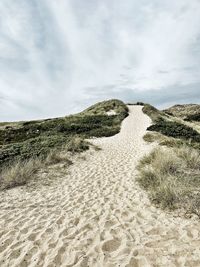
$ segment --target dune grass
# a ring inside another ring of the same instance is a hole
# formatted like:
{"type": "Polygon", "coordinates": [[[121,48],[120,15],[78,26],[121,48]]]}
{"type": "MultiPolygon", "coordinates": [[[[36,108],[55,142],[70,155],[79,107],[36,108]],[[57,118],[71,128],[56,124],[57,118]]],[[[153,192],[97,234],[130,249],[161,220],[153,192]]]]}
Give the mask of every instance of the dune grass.
{"type": "Polygon", "coordinates": [[[166,136],[160,133],[156,132],[148,132],[144,135],[143,139],[147,142],[152,143],[152,142],[156,142],[161,146],[166,146],[170,148],[171,147],[182,147],[180,146],[186,145],[191,146],[191,144],[189,140],[188,141],[175,138],[166,136]]]}
{"type": "Polygon", "coordinates": [[[32,158],[28,160],[19,160],[9,164],[5,166],[1,169],[0,176],[0,189],[9,189],[17,186],[21,186],[26,184],[30,181],[34,179],[36,174],[38,170],[44,169],[49,166],[57,164],[64,163],[65,167],[67,167],[73,163],[68,157],[67,153],[71,152],[72,153],[79,153],[84,151],[89,148],[89,143],[79,137],[75,137],[69,141],[66,146],[61,149],[53,149],[48,153],[46,157],[42,157],[32,158]]]}
{"type": "MultiPolygon", "coordinates": [[[[169,147],[178,146],[185,144],[194,148],[200,149],[200,134],[195,124],[191,124],[186,122],[180,117],[175,116],[176,113],[172,114],[170,109],[163,111],[158,110],[154,107],[146,103],[143,108],[143,112],[149,116],[152,120],[152,125],[146,129],[149,131],[144,137],[144,141],[151,142],[157,141],[159,144],[169,146],[169,147]]],[[[191,107],[196,106],[195,104],[191,107]]],[[[194,113],[194,108],[192,110],[194,113]]],[[[184,114],[186,117],[186,112],[184,114]]]]}
{"type": "Polygon", "coordinates": [[[184,105],[175,105],[169,108],[164,110],[164,112],[172,115],[176,117],[181,118],[187,120],[191,120],[198,121],[199,119],[200,109],[200,105],[196,104],[186,104],[184,105]]]}
{"type": "Polygon", "coordinates": [[[123,117],[123,116],[127,116],[128,110],[127,106],[121,101],[119,100],[113,99],[115,100],[111,100],[103,101],[99,103],[93,105],[82,112],[79,114],[90,115],[107,115],[107,112],[111,110],[115,111],[116,113],[117,114],[123,117]]]}
{"type": "Polygon", "coordinates": [[[69,162],[62,152],[79,153],[89,149],[90,143],[84,140],[93,137],[112,136],[120,131],[120,126],[122,121],[128,114],[128,108],[122,101],[116,100],[110,100],[98,103],[78,114],[60,118],[10,123],[1,123],[0,132],[0,188],[10,188],[14,186],[26,184],[34,175],[36,165],[44,167],[46,165],[55,164],[63,161],[67,164],[69,162]],[[107,111],[114,110],[116,115],[108,116],[107,111]]]}
{"type": "MultiPolygon", "coordinates": [[[[50,119],[44,120],[23,122],[15,123],[15,127],[11,127],[0,129],[0,168],[4,165],[17,160],[26,160],[40,156],[46,157],[52,149],[59,149],[66,145],[75,144],[74,138],[78,137],[82,139],[93,137],[111,136],[119,132],[122,120],[128,115],[128,110],[126,105],[122,102],[118,100],[112,100],[99,103],[78,114],[61,118],[50,119]],[[112,116],[108,116],[105,112],[111,109],[116,111],[116,115],[112,116]]],[[[72,149],[79,150],[89,149],[88,145],[79,142],[80,149],[77,147],[72,149]]]]}
{"type": "Polygon", "coordinates": [[[183,209],[187,212],[194,213],[200,216],[200,154],[198,150],[183,146],[179,148],[168,149],[160,147],[155,149],[151,154],[144,157],[141,161],[138,167],[139,173],[137,180],[142,187],[148,191],[151,200],[162,208],[174,209],[179,208],[183,209]]]}
{"type": "Polygon", "coordinates": [[[89,149],[89,144],[90,146],[89,142],[86,141],[79,137],[75,137],[69,141],[66,145],[67,152],[68,151],[69,151],[73,153],[82,152],[89,149]]]}
{"type": "Polygon", "coordinates": [[[174,121],[168,121],[164,119],[161,119],[149,127],[148,128],[147,130],[152,131],[156,131],[166,136],[172,137],[175,138],[187,140],[192,140],[190,141],[196,143],[194,142],[200,143],[200,133],[197,132],[197,131],[190,127],[182,123],[181,123],[174,121]]]}
{"type": "Polygon", "coordinates": [[[42,164],[40,160],[38,159],[32,159],[30,160],[21,162],[20,160],[16,162],[12,165],[5,167],[1,170],[0,177],[0,189],[9,189],[13,187],[20,186],[24,185],[32,179],[37,171],[41,168],[42,164]]]}
{"type": "Polygon", "coordinates": [[[195,108],[198,105],[186,105],[186,107],[178,105],[170,109],[164,111],[160,111],[149,105],[145,105],[143,110],[152,120],[152,125],[146,130],[149,130],[144,137],[145,142],[157,142],[160,146],[154,150],[151,154],[144,157],[141,161],[138,167],[139,172],[137,180],[142,187],[149,193],[150,199],[160,207],[162,208],[173,209],[179,208],[185,210],[185,212],[194,213],[200,216],[200,134],[192,124],[191,125],[184,122],[183,117],[187,118],[187,111],[189,111],[189,115],[196,114],[195,108]]]}
{"type": "Polygon", "coordinates": [[[165,114],[161,111],[160,111],[153,106],[149,104],[144,104],[143,109],[142,109],[144,113],[150,117],[152,121],[153,122],[155,123],[161,119],[162,119],[165,114]]]}
{"type": "Polygon", "coordinates": [[[53,165],[61,163],[65,163],[65,166],[68,166],[72,164],[72,161],[68,159],[67,154],[66,156],[66,151],[62,150],[61,151],[59,150],[52,150],[48,155],[44,161],[43,159],[43,165],[50,166],[48,165],[53,165]]]}

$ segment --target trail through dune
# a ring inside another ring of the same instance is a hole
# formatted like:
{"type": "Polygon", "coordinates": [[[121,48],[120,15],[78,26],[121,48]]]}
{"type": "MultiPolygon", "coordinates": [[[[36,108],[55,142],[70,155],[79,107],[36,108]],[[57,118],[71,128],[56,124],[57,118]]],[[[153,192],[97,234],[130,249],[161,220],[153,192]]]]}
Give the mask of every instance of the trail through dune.
{"type": "MultiPolygon", "coordinates": [[[[200,224],[196,219],[191,220],[175,217],[159,210],[151,205],[145,193],[139,187],[135,181],[137,163],[140,158],[151,150],[152,146],[146,145],[142,138],[151,120],[142,113],[142,106],[130,106],[130,114],[123,122],[121,131],[118,135],[107,138],[93,139],[93,143],[103,149],[95,152],[90,151],[85,154],[86,159],[78,159],[68,170],[56,168],[51,171],[55,173],[54,182],[49,184],[39,183],[32,188],[20,187],[1,193],[0,208],[0,266],[24,267],[28,266],[33,267],[75,266],[86,267],[138,267],[159,266],[163,267],[184,266],[200,266],[200,224]]],[[[45,180],[46,173],[42,173],[40,179],[45,180]]]]}

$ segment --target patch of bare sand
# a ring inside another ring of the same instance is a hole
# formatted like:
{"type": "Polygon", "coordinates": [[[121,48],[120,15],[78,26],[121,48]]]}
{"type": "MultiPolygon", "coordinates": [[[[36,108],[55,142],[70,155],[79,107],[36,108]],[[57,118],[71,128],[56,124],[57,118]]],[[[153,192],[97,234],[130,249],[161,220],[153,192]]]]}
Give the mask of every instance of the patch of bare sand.
{"type": "MultiPolygon", "coordinates": [[[[118,135],[108,138],[94,139],[93,143],[101,147],[102,151],[94,152],[90,151],[85,153],[86,160],[77,159],[76,163],[69,168],[69,173],[64,169],[54,169],[54,183],[37,185],[30,190],[25,187],[17,188],[1,193],[0,206],[0,266],[24,267],[29,266],[46,267],[61,266],[65,267],[74,266],[85,267],[89,266],[94,267],[136,267],[159,266],[163,267],[184,266],[200,266],[200,223],[196,220],[188,220],[181,218],[176,218],[171,215],[157,209],[150,204],[146,195],[135,182],[136,168],[138,161],[144,154],[149,152],[152,147],[144,143],[142,138],[151,120],[143,114],[140,106],[130,106],[130,114],[123,122],[121,131],[118,135]]],[[[45,180],[45,174],[40,178],[45,180]]]]}

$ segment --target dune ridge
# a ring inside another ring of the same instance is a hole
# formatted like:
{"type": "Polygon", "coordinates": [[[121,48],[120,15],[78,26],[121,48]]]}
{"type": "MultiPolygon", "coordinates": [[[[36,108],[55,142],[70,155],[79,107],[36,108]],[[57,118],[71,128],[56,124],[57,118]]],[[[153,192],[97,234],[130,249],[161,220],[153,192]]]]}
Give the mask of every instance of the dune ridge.
{"type": "Polygon", "coordinates": [[[91,142],[103,149],[97,152],[88,151],[84,153],[85,160],[78,157],[76,163],[69,168],[69,173],[55,169],[57,179],[48,186],[44,185],[28,190],[24,187],[17,188],[1,193],[0,210],[0,266],[24,267],[28,266],[47,267],[61,266],[66,267],[72,266],[87,267],[111,267],[122,266],[127,267],[172,266],[200,266],[200,223],[195,218],[190,220],[179,217],[175,217],[160,210],[151,205],[145,192],[141,190],[135,181],[136,169],[139,160],[145,153],[149,153],[154,145],[147,145],[142,138],[151,122],[149,117],[142,113],[142,106],[129,106],[130,114],[123,122],[120,133],[112,137],[95,139],[91,142]]]}

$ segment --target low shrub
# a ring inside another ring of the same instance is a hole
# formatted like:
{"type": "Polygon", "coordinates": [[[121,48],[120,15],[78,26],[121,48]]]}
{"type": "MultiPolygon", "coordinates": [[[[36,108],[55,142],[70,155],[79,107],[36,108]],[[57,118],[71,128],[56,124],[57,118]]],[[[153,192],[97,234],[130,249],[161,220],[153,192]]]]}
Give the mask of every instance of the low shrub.
{"type": "Polygon", "coordinates": [[[195,113],[197,114],[192,114],[187,116],[184,120],[187,121],[195,121],[200,122],[200,113],[195,113]]]}
{"type": "Polygon", "coordinates": [[[200,135],[197,131],[190,127],[181,123],[173,121],[168,121],[163,119],[158,121],[157,122],[146,129],[149,131],[155,131],[167,136],[177,138],[188,140],[189,139],[194,142],[200,142],[200,135]]]}

